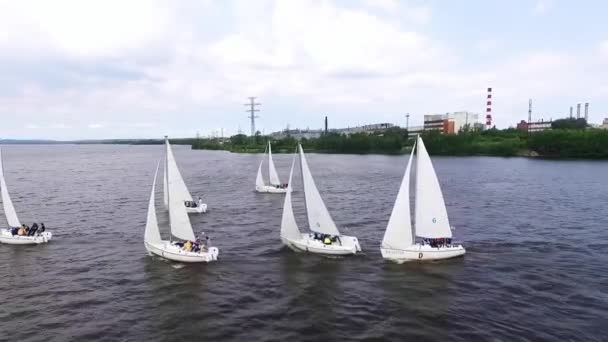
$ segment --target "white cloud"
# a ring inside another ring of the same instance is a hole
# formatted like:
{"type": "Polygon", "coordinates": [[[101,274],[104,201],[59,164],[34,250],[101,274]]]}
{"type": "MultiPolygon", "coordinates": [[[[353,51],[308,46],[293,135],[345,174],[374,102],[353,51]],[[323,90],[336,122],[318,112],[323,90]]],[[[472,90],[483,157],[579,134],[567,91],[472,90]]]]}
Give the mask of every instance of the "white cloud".
{"type": "Polygon", "coordinates": [[[365,0],[364,3],[368,8],[375,9],[379,9],[385,12],[400,16],[416,24],[426,24],[430,22],[432,15],[432,11],[430,7],[426,6],[416,6],[396,0],[365,0]]]}
{"type": "Polygon", "coordinates": [[[599,50],[600,54],[605,60],[607,63],[608,61],[608,40],[603,40],[605,41],[600,42],[599,46],[599,50]]]}
{"type": "Polygon", "coordinates": [[[484,40],[477,41],[473,47],[481,53],[486,54],[494,52],[500,45],[499,42],[495,39],[482,39],[484,40]]]}
{"type": "MultiPolygon", "coordinates": [[[[250,30],[240,30],[211,46],[210,51],[217,60],[221,62],[225,74],[235,81],[262,92],[278,92],[291,91],[298,93],[314,91],[321,94],[325,78],[331,78],[336,83],[341,79],[348,80],[381,77],[392,77],[401,73],[423,70],[437,62],[442,48],[418,32],[401,31],[396,22],[383,20],[362,10],[334,7],[329,2],[294,1],[286,2],[278,1],[270,13],[270,25],[259,24],[268,21],[258,17],[250,30]]],[[[241,6],[254,6],[247,2],[241,6]]]]}
{"type": "MultiPolygon", "coordinates": [[[[499,128],[512,124],[526,109],[528,97],[552,99],[559,105],[569,106],[571,94],[601,94],[607,87],[597,57],[608,60],[608,41],[595,46],[591,51],[571,52],[513,48],[506,37],[495,38],[494,31],[486,32],[486,39],[453,42],[440,40],[432,16],[435,9],[402,1],[389,0],[348,3],[323,0],[258,1],[236,0],[227,5],[223,2],[139,0],[129,2],[60,0],[49,3],[0,1],[0,67],[4,66],[0,83],[0,115],[14,118],[15,126],[0,125],[1,136],[33,125],[43,128],[35,132],[61,138],[71,134],[77,137],[88,127],[90,136],[170,135],[175,136],[194,135],[198,129],[203,136],[222,126],[233,133],[239,125],[246,131],[247,121],[242,104],[247,96],[257,95],[263,104],[259,126],[267,132],[286,127],[311,127],[327,113],[334,125],[349,125],[371,121],[399,121],[403,111],[412,112],[411,125],[424,114],[462,109],[483,112],[486,86],[494,86],[496,93],[495,109],[499,128]]],[[[552,1],[538,1],[538,11],[545,12],[552,7],[552,1]]]]}
{"type": "Polygon", "coordinates": [[[546,13],[553,8],[554,3],[553,0],[537,0],[536,2],[533,10],[535,14],[541,15],[546,13]]]}
{"type": "Polygon", "coordinates": [[[158,126],[154,123],[146,122],[142,122],[140,123],[136,123],[128,124],[129,127],[144,128],[150,128],[158,126]]]}
{"type": "Polygon", "coordinates": [[[66,0],[46,1],[25,0],[21,1],[0,1],[0,33],[0,46],[9,46],[13,48],[30,48],[34,46],[49,53],[55,52],[80,57],[89,57],[112,56],[119,52],[144,46],[165,35],[172,24],[171,9],[166,2],[141,0],[122,1],[118,0],[92,1],[66,0]]]}

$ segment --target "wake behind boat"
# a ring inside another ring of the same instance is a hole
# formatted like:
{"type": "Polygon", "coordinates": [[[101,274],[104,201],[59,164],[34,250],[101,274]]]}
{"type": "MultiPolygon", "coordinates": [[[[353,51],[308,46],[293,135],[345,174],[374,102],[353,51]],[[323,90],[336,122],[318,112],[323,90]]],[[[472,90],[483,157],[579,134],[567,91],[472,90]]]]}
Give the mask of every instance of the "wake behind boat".
{"type": "Polygon", "coordinates": [[[167,183],[168,183],[167,173],[168,175],[168,169],[171,169],[173,173],[177,175],[175,181],[174,179],[176,191],[175,197],[180,199],[185,207],[188,214],[195,213],[205,213],[207,210],[207,206],[199,196],[195,202],[182,177],[173,154],[170,144],[167,137],[165,143],[167,147],[167,161],[164,168],[163,198],[166,209],[168,205],[167,183]]]}
{"type": "Polygon", "coordinates": [[[7,188],[3,170],[3,163],[2,152],[0,148],[0,188],[4,212],[8,224],[10,228],[6,229],[0,229],[0,242],[8,244],[38,244],[45,243],[51,240],[52,236],[51,232],[45,231],[46,229],[43,222],[40,227],[35,223],[30,227],[21,224],[19,220],[11,199],[7,188]]]}
{"type": "Polygon", "coordinates": [[[156,181],[160,164],[160,160],[156,169],[149,202],[147,219],[144,237],[144,244],[148,252],[170,260],[189,263],[198,262],[208,262],[217,260],[220,250],[216,247],[209,246],[209,238],[196,240],[186,209],[183,203],[183,198],[178,195],[181,195],[183,180],[180,183],[181,175],[169,164],[172,157],[170,146],[167,138],[166,141],[166,164],[167,204],[171,234],[182,241],[162,240],[156,215],[155,196],[156,181]]]}
{"type": "Polygon", "coordinates": [[[445,204],[439,183],[431,161],[422,140],[418,135],[416,144],[412,149],[399,192],[390,217],[381,246],[381,251],[383,258],[401,263],[406,261],[419,260],[435,260],[446,259],[465,255],[465,250],[462,245],[452,244],[452,233],[445,204]],[[417,148],[415,194],[415,233],[411,224],[410,203],[410,171],[415,148],[417,148]],[[416,242],[415,236],[421,237],[420,242],[416,242]]]}
{"type": "Polygon", "coordinates": [[[271,144],[269,141],[267,147],[268,155],[269,177],[269,183],[267,186],[265,183],[262,174],[262,168],[264,157],[261,161],[258,168],[256,180],[256,191],[263,193],[286,193],[288,188],[288,184],[283,184],[281,183],[277,172],[272,158],[271,144]]]}
{"type": "Polygon", "coordinates": [[[351,236],[341,235],[325,205],[319,193],[309,169],[302,147],[299,144],[299,155],[304,189],[306,208],[310,233],[301,233],[296,222],[292,207],[291,194],[291,189],[292,179],[296,155],[293,159],[289,177],[288,188],[284,202],[280,235],[283,243],[294,250],[329,255],[351,255],[361,251],[357,237],[351,236]]]}

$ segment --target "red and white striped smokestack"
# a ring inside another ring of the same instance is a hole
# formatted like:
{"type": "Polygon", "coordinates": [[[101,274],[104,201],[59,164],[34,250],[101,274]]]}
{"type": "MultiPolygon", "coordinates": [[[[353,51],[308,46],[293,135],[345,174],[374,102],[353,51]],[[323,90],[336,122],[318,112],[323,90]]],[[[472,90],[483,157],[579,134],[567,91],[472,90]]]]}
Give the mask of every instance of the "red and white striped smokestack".
{"type": "Polygon", "coordinates": [[[492,104],[492,88],[487,88],[487,92],[486,111],[486,127],[487,129],[491,128],[492,124],[492,114],[491,110],[492,104]]]}

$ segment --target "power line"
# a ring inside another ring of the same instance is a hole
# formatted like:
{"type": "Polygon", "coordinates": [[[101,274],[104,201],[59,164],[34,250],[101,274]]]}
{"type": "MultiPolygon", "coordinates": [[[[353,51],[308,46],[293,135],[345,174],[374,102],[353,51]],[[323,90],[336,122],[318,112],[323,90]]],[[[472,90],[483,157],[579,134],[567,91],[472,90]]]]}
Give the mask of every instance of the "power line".
{"type": "Polygon", "coordinates": [[[255,131],[256,133],[255,126],[255,119],[260,117],[257,115],[255,115],[255,112],[259,112],[260,110],[255,107],[261,105],[261,103],[256,103],[255,101],[256,97],[249,97],[250,103],[245,104],[243,105],[251,107],[245,111],[250,113],[251,114],[247,117],[251,120],[251,137],[255,136],[255,131]]]}

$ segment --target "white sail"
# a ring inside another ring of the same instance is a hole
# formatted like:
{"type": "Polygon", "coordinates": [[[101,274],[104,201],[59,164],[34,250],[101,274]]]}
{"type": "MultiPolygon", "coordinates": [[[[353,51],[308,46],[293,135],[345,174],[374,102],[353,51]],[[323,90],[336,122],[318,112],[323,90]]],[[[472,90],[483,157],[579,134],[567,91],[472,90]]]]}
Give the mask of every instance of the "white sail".
{"type": "Polygon", "coordinates": [[[170,176],[168,181],[172,186],[174,192],[171,193],[172,200],[175,199],[175,200],[180,199],[182,202],[187,201],[194,201],[182,177],[178,167],[175,160],[171,147],[167,139],[167,166],[168,170],[164,172],[169,172],[170,176]]]}
{"type": "Polygon", "coordinates": [[[340,234],[323,201],[317,188],[309,168],[301,145],[299,145],[302,174],[308,220],[310,230],[315,232],[332,235],[340,235],[340,234]]]}
{"type": "Polygon", "coordinates": [[[4,176],[1,149],[0,150],[0,182],[1,194],[4,212],[7,220],[8,225],[11,227],[20,227],[21,225],[9,194],[4,176]]]}
{"type": "Polygon", "coordinates": [[[296,155],[294,153],[294,156],[289,176],[288,186],[284,202],[282,218],[281,225],[281,237],[287,238],[292,240],[296,240],[301,238],[301,234],[297,225],[293,211],[291,197],[291,186],[293,173],[295,162],[296,155]]]}
{"type": "Polygon", "coordinates": [[[415,201],[415,213],[416,235],[425,238],[451,238],[452,236],[446,208],[444,200],[440,186],[430,158],[422,140],[419,136],[417,139],[417,159],[415,201]]]}
{"type": "Polygon", "coordinates": [[[165,208],[165,209],[168,208],[168,204],[167,183],[168,183],[167,178],[167,168],[165,167],[163,167],[163,200],[165,208]]]}
{"type": "Polygon", "coordinates": [[[161,160],[159,160],[154,177],[151,193],[149,201],[148,211],[144,237],[144,242],[154,244],[161,242],[161,238],[158,224],[157,220],[155,204],[155,191],[156,181],[160,165],[161,160]]]}
{"type": "Polygon", "coordinates": [[[269,141],[268,146],[268,151],[269,177],[269,181],[271,185],[280,185],[280,180],[277,173],[272,157],[271,145],[269,141]]]}
{"type": "Polygon", "coordinates": [[[382,241],[382,248],[400,249],[402,250],[414,244],[411,220],[410,205],[410,174],[415,146],[413,146],[410,156],[394,206],[382,241]]]}
{"type": "Polygon", "coordinates": [[[259,165],[256,178],[256,188],[262,188],[265,186],[264,181],[262,175],[262,168],[263,160],[262,160],[259,165]]]}
{"type": "Polygon", "coordinates": [[[192,200],[191,196],[186,188],[172,153],[168,139],[166,143],[167,153],[167,160],[168,186],[168,196],[169,206],[170,226],[172,235],[183,240],[195,240],[195,238],[189,218],[183,201],[192,200]]]}

